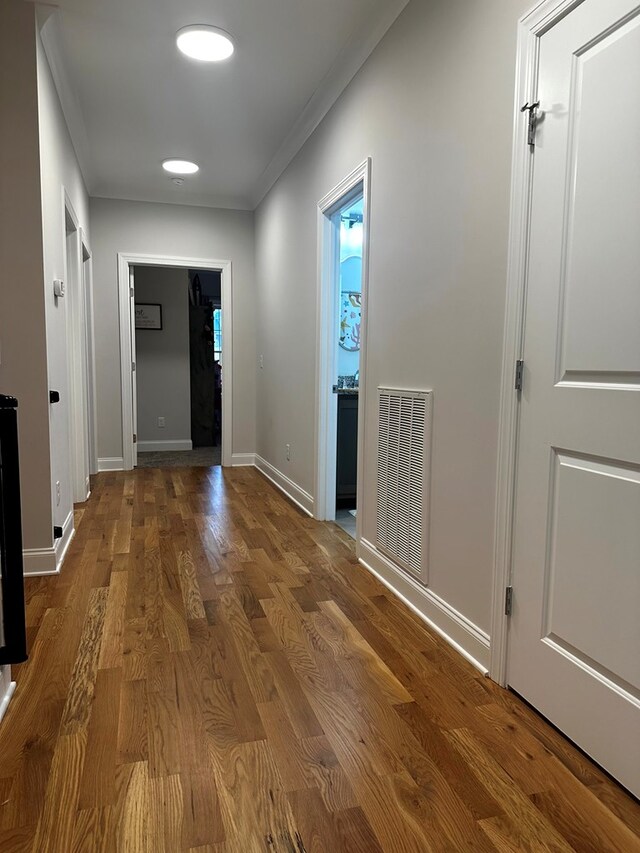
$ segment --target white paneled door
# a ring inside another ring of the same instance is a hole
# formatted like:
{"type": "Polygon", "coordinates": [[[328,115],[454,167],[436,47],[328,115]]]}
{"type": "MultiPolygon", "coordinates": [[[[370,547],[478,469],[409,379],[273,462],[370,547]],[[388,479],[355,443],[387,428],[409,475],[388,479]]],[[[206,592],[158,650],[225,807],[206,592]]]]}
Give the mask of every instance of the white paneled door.
{"type": "Polygon", "coordinates": [[[513,687],[632,792],[640,796],[640,5],[630,0],[585,0],[540,37],[537,97],[541,103],[535,139],[519,441],[512,578],[514,598],[509,637],[508,682],[513,687]]]}

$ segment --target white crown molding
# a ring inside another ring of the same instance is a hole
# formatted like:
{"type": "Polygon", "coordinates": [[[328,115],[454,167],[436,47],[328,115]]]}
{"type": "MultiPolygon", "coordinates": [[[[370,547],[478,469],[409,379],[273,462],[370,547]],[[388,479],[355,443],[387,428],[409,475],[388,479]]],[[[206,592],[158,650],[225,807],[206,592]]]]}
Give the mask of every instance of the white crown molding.
{"type": "Polygon", "coordinates": [[[365,27],[358,28],[341,50],[337,59],[322,80],[274,156],[258,180],[250,199],[202,195],[198,198],[170,199],[164,198],[143,198],[136,194],[115,193],[105,183],[97,187],[91,163],[90,146],[81,106],[66,59],[59,19],[60,12],[55,3],[37,3],[40,36],[83,177],[89,193],[92,197],[115,198],[134,201],[145,201],[238,210],[254,210],[259,204],[323,119],[370,55],[407,4],[409,0],[389,0],[381,15],[370,20],[365,27]]]}
{"type": "Polygon", "coordinates": [[[253,212],[254,208],[252,201],[240,196],[236,197],[222,196],[214,194],[209,195],[202,193],[197,195],[191,194],[186,197],[179,197],[177,193],[175,198],[169,198],[162,192],[148,192],[132,193],[116,188],[110,188],[107,181],[94,188],[90,194],[92,199],[100,199],[138,203],[177,205],[189,207],[199,207],[217,210],[229,210],[243,212],[253,212]]]}
{"type": "Polygon", "coordinates": [[[366,28],[360,28],[355,32],[341,51],[336,61],[321,82],[273,158],[259,179],[253,197],[253,205],[256,209],[274,184],[306,142],[352,80],[407,4],[409,0],[394,0],[386,4],[382,15],[371,20],[366,28]]]}
{"type": "Polygon", "coordinates": [[[78,162],[87,190],[91,194],[93,179],[91,164],[89,140],[79,99],[72,83],[73,78],[68,69],[59,21],[60,10],[52,4],[46,4],[42,8],[37,4],[37,17],[42,45],[51,73],[78,162]]]}

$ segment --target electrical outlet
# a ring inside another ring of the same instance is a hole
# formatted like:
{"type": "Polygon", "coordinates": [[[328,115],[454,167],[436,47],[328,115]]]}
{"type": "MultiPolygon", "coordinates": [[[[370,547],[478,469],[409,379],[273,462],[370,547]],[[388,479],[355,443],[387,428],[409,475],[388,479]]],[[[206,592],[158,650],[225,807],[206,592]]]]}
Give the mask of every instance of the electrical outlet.
{"type": "Polygon", "coordinates": [[[288,461],[290,461],[291,457],[291,447],[290,443],[285,445],[286,459],[288,461]]]}
{"type": "Polygon", "coordinates": [[[56,486],[56,505],[59,506],[61,501],[61,486],[60,481],[56,481],[55,488],[56,486]]]}
{"type": "Polygon", "coordinates": [[[158,428],[165,428],[165,417],[158,417],[158,428]]]}
{"type": "Polygon", "coordinates": [[[264,356],[261,354],[260,353],[259,360],[259,365],[260,369],[263,369],[264,367],[264,356]]]}

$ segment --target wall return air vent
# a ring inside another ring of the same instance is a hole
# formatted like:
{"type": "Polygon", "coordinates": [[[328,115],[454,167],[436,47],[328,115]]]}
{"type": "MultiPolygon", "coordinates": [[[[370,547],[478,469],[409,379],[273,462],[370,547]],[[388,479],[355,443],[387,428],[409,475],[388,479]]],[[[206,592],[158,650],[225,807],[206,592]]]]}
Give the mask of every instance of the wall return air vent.
{"type": "Polygon", "coordinates": [[[415,391],[386,388],[378,388],[379,429],[378,434],[377,508],[376,544],[378,549],[396,564],[426,585],[427,581],[428,525],[428,509],[433,398],[432,391],[415,391]]]}

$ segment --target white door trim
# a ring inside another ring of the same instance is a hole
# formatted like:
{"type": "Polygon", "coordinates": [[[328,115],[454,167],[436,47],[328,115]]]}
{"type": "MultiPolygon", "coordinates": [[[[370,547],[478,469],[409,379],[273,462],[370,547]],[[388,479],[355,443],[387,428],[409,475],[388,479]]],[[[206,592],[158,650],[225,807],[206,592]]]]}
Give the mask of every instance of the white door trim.
{"type": "Polygon", "coordinates": [[[515,362],[522,357],[524,333],[531,190],[533,173],[533,155],[526,138],[528,114],[519,111],[526,102],[534,103],[536,99],[540,37],[584,0],[544,0],[521,18],[518,24],[514,113],[506,310],[505,317],[499,429],[493,597],[491,633],[491,652],[490,677],[505,687],[507,680],[508,618],[505,614],[505,590],[510,583],[514,517],[514,503],[519,421],[519,396],[514,388],[515,362]]]}
{"type": "Polygon", "coordinates": [[[87,320],[85,316],[85,295],[84,291],[82,233],[78,216],[66,189],[62,186],[62,207],[64,244],[63,263],[63,274],[67,295],[64,301],[67,341],[67,360],[69,444],[72,503],[85,502],[89,493],[89,472],[87,468],[87,420],[88,390],[85,376],[87,320]],[[68,240],[72,238],[73,269],[69,268],[68,240]]]}
{"type": "Polygon", "coordinates": [[[87,405],[89,433],[88,437],[89,445],[89,474],[95,474],[98,470],[97,437],[97,403],[95,390],[97,386],[96,377],[95,342],[94,304],[93,283],[93,269],[92,252],[87,236],[82,228],[79,228],[83,267],[87,274],[84,281],[85,301],[85,317],[87,337],[87,405]]]}
{"type": "Polygon", "coordinates": [[[363,457],[365,434],[368,294],[369,260],[371,159],[367,158],[318,202],[317,339],[316,424],[315,443],[316,447],[315,494],[315,517],[320,520],[335,519],[335,463],[337,432],[337,414],[336,397],[330,392],[334,381],[332,356],[335,346],[335,326],[332,322],[335,313],[332,271],[336,261],[332,237],[333,229],[329,214],[341,200],[361,184],[363,196],[362,312],[359,384],[357,462],[358,467],[357,496],[356,539],[360,541],[365,498],[363,484],[363,457]]]}
{"type": "Polygon", "coordinates": [[[224,375],[222,393],[223,416],[222,421],[222,464],[229,467],[232,463],[232,385],[233,381],[232,310],[232,262],[227,260],[154,255],[118,252],[118,275],[121,387],[124,470],[131,470],[133,466],[133,423],[131,365],[132,361],[132,345],[129,315],[129,267],[138,265],[219,270],[221,274],[221,299],[223,315],[223,353],[224,375]]]}

